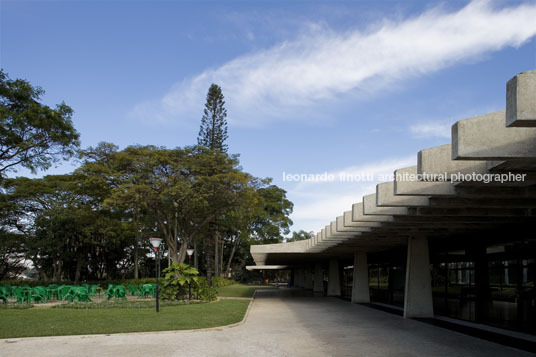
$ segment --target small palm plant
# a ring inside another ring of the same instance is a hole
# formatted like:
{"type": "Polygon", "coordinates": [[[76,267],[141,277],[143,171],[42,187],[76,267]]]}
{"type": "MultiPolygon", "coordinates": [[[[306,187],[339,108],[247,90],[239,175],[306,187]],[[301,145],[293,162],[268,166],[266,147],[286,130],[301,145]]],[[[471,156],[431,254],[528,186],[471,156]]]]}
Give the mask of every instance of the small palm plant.
{"type": "Polygon", "coordinates": [[[178,300],[184,300],[186,294],[190,285],[195,285],[199,278],[199,274],[198,270],[188,264],[175,262],[161,272],[165,275],[162,280],[162,298],[165,300],[177,301],[178,300]]]}

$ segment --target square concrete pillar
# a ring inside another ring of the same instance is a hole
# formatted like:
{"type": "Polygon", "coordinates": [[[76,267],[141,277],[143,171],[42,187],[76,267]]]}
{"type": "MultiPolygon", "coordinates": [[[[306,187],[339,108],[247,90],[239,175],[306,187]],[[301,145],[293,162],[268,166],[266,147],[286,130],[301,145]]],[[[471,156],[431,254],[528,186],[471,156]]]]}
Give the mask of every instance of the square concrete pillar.
{"type": "Polygon", "coordinates": [[[314,269],[314,282],[313,291],[315,295],[323,295],[324,293],[324,288],[323,281],[324,279],[323,272],[321,264],[317,263],[316,262],[314,269]]]}
{"type": "Polygon", "coordinates": [[[294,269],[293,273],[294,275],[294,280],[293,278],[294,283],[293,286],[296,287],[302,287],[301,276],[301,269],[294,269]]]}
{"type": "Polygon", "coordinates": [[[339,264],[337,259],[334,258],[329,260],[328,281],[328,287],[327,296],[341,296],[341,280],[339,268],[339,264]]]}
{"type": "Polygon", "coordinates": [[[310,290],[314,289],[313,288],[313,274],[310,268],[306,268],[305,270],[304,268],[304,288],[310,290]]]}
{"type": "Polygon", "coordinates": [[[429,256],[428,239],[424,236],[416,236],[408,239],[408,246],[405,290],[404,313],[404,318],[428,318],[433,317],[433,305],[431,279],[429,256]]]}
{"type": "Polygon", "coordinates": [[[369,282],[368,265],[366,252],[360,251],[354,254],[354,268],[353,275],[352,298],[352,303],[370,303],[369,282]]]}

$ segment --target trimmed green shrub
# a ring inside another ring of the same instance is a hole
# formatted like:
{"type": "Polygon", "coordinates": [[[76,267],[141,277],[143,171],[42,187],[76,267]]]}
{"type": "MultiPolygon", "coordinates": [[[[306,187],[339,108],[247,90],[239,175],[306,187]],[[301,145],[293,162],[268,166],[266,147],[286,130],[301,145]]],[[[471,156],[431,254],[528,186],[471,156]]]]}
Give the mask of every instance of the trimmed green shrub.
{"type": "Polygon", "coordinates": [[[199,277],[195,286],[196,287],[192,286],[193,292],[196,297],[201,300],[206,301],[213,301],[217,299],[217,291],[214,287],[209,285],[207,279],[204,277],[199,277]]]}
{"type": "Polygon", "coordinates": [[[222,287],[234,284],[236,284],[236,282],[232,280],[221,277],[213,277],[212,280],[212,285],[215,289],[216,288],[222,287]]]}

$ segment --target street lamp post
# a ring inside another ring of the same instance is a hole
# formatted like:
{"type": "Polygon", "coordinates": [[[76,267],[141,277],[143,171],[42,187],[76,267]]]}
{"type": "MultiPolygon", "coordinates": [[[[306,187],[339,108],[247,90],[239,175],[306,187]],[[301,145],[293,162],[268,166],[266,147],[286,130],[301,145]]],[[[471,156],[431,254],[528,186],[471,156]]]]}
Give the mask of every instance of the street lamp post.
{"type": "Polygon", "coordinates": [[[159,238],[149,238],[149,240],[153,247],[155,252],[155,265],[156,285],[156,312],[159,312],[159,300],[158,279],[158,249],[163,239],[159,238]]]}
{"type": "MultiPolygon", "coordinates": [[[[191,266],[190,262],[192,254],[194,253],[194,249],[187,249],[188,260],[188,264],[191,266]]],[[[191,282],[189,282],[189,300],[191,300],[191,282]]]]}

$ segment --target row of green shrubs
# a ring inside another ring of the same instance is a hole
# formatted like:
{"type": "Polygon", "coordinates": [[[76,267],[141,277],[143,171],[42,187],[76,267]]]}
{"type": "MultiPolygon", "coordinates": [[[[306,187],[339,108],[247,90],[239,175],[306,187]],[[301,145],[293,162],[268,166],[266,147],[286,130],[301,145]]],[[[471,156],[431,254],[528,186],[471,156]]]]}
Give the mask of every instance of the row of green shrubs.
{"type": "MultiPolygon", "coordinates": [[[[118,285],[133,285],[137,286],[141,284],[155,284],[156,280],[155,278],[142,278],[140,279],[111,280],[99,281],[83,281],[79,282],[79,285],[83,284],[94,285],[98,285],[103,288],[107,288],[109,284],[118,285]]],[[[72,285],[72,282],[68,281],[54,281],[32,280],[0,280],[0,286],[28,286],[32,287],[39,286],[47,286],[52,284],[61,285],[72,285]]]]}
{"type": "Polygon", "coordinates": [[[212,280],[212,285],[214,288],[218,288],[223,287],[234,284],[237,284],[237,282],[232,280],[221,277],[213,277],[212,280]]]}
{"type": "MultiPolygon", "coordinates": [[[[117,285],[126,285],[124,286],[132,285],[137,286],[141,284],[156,284],[156,278],[141,278],[139,279],[112,280],[98,281],[83,281],[78,284],[98,285],[106,289],[110,284],[117,285]]],[[[0,286],[28,286],[32,287],[39,286],[47,286],[53,284],[59,285],[72,284],[72,282],[64,281],[53,281],[31,280],[0,280],[0,286]]],[[[217,288],[235,284],[238,282],[221,277],[212,277],[212,287],[217,288]]]]}

